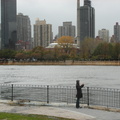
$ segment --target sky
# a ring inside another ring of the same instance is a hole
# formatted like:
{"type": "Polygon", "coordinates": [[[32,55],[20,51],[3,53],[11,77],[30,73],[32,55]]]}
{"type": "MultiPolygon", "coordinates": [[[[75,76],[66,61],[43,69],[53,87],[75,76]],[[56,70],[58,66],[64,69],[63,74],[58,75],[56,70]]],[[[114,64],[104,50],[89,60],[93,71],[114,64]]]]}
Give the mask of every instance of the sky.
{"type": "MultiPolygon", "coordinates": [[[[24,13],[22,14],[27,15],[30,17],[32,28],[33,30],[33,25],[35,22],[36,18],[38,18],[41,20],[46,20],[47,24],[52,24],[53,35],[55,36],[58,32],[58,26],[62,26],[64,21],[65,22],[68,21],[72,21],[72,24],[76,26],[77,18],[77,0],[17,0],[17,13],[24,13]]],[[[108,30],[111,37],[113,34],[113,28],[117,21],[120,25],[120,0],[91,0],[92,4],[92,7],[96,8],[95,9],[95,33],[96,37],[98,34],[98,30],[100,30],[104,28],[108,30]]],[[[83,0],[80,0],[80,6],[83,6],[83,0]]]]}

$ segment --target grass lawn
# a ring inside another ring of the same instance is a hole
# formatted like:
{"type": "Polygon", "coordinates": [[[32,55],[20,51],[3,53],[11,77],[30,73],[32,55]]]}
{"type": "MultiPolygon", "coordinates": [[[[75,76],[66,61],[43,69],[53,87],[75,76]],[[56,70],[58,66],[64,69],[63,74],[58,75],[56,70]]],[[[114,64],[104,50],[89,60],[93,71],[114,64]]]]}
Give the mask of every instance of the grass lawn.
{"type": "Polygon", "coordinates": [[[28,115],[20,114],[6,113],[0,113],[0,120],[73,120],[73,119],[59,118],[50,116],[38,115],[30,115],[32,114],[28,115]]]}

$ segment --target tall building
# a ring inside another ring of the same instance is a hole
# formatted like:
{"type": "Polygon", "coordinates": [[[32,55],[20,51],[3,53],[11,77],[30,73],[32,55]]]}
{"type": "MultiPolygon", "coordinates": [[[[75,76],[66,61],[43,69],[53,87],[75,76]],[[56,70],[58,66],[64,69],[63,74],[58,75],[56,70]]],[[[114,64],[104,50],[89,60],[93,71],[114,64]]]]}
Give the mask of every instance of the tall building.
{"type": "Polygon", "coordinates": [[[53,39],[52,26],[51,24],[46,24],[46,21],[44,20],[40,21],[42,20],[37,19],[35,24],[34,25],[34,47],[40,46],[45,47],[46,47],[51,43],[53,39]]]}
{"type": "Polygon", "coordinates": [[[20,41],[24,42],[24,46],[21,47],[24,47],[26,49],[30,49],[31,47],[31,27],[30,18],[28,16],[24,15],[21,13],[20,12],[17,16],[17,40],[20,44],[19,40],[20,41]]]}
{"type": "Polygon", "coordinates": [[[80,0],[77,0],[77,44],[80,48],[80,0]]]}
{"type": "Polygon", "coordinates": [[[1,0],[1,45],[2,49],[15,49],[15,45],[17,40],[17,34],[16,19],[16,0],[1,0]]]}
{"type": "Polygon", "coordinates": [[[0,51],[1,49],[1,23],[0,25],[0,51]]]}
{"type": "Polygon", "coordinates": [[[106,42],[109,42],[109,30],[103,29],[101,30],[99,30],[98,33],[99,38],[106,42]]]}
{"type": "Polygon", "coordinates": [[[72,22],[63,22],[63,26],[59,26],[58,29],[58,37],[67,36],[75,37],[75,26],[72,25],[72,22]]]}
{"type": "Polygon", "coordinates": [[[120,42],[120,26],[117,21],[115,26],[114,24],[114,37],[116,42],[120,42]]]}
{"type": "Polygon", "coordinates": [[[87,37],[94,38],[95,36],[95,10],[91,5],[91,1],[89,0],[84,0],[84,5],[80,7],[80,5],[79,7],[80,1],[78,0],[77,5],[77,34],[79,35],[77,35],[79,39],[78,43],[80,43],[79,41],[81,41],[85,39],[87,37]]]}

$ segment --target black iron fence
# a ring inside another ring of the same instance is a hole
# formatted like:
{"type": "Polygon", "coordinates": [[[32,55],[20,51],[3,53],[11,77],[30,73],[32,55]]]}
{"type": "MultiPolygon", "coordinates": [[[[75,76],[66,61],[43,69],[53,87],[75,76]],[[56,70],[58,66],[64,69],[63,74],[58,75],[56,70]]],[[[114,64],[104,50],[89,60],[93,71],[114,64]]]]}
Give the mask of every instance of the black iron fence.
{"type": "MultiPolygon", "coordinates": [[[[0,99],[11,100],[26,100],[43,102],[50,103],[68,103],[66,104],[76,103],[76,90],[75,86],[48,86],[30,85],[25,85],[7,84],[0,84],[0,99]]],[[[113,107],[116,108],[120,108],[120,89],[111,89],[101,88],[89,87],[85,87],[82,89],[83,95],[83,97],[80,102],[81,102],[81,104],[93,105],[104,106],[109,108],[113,107]]]]}

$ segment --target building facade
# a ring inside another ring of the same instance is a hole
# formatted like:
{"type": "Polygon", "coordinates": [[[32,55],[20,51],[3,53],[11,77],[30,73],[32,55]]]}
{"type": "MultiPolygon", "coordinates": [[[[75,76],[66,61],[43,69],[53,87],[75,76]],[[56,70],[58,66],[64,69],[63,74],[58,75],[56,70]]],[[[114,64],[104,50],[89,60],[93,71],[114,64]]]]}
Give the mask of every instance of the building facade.
{"type": "Polygon", "coordinates": [[[75,37],[75,26],[72,25],[72,22],[63,22],[63,26],[59,26],[58,29],[58,36],[59,38],[63,36],[68,36],[75,37]]]}
{"type": "Polygon", "coordinates": [[[98,35],[100,39],[106,42],[109,42],[109,30],[103,29],[98,31],[98,35]]]}
{"type": "Polygon", "coordinates": [[[21,47],[21,49],[25,49],[23,48],[27,49],[31,49],[31,41],[32,43],[31,38],[31,25],[30,18],[28,16],[24,15],[21,13],[20,12],[17,16],[17,47],[21,47]],[[20,41],[24,43],[25,44],[21,46],[20,41]],[[18,43],[19,41],[19,45],[18,43]]]}
{"type": "Polygon", "coordinates": [[[117,21],[115,26],[114,24],[114,38],[116,42],[120,42],[120,26],[118,22],[117,21]]]}
{"type": "Polygon", "coordinates": [[[41,20],[37,19],[35,24],[34,25],[34,47],[40,46],[45,47],[49,46],[49,45],[52,41],[53,40],[52,25],[50,24],[46,24],[46,21],[45,20],[41,20]]]}
{"type": "Polygon", "coordinates": [[[95,36],[95,10],[92,6],[91,8],[91,1],[89,0],[84,0],[84,7],[83,5],[80,9],[80,39],[83,40],[87,37],[94,38],[95,36]]]}
{"type": "Polygon", "coordinates": [[[84,40],[84,39],[88,37],[93,38],[95,37],[95,10],[91,5],[91,1],[89,0],[84,0],[84,5],[80,7],[79,4],[80,4],[80,0],[78,0],[77,3],[77,30],[78,44],[80,44],[80,42],[84,40]]]}
{"type": "Polygon", "coordinates": [[[4,49],[15,49],[15,45],[17,40],[17,34],[16,19],[16,0],[1,0],[1,48],[4,49]]]}
{"type": "Polygon", "coordinates": [[[1,23],[0,25],[0,51],[1,49],[1,23]]]}

